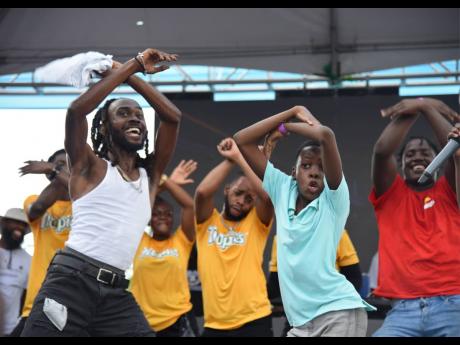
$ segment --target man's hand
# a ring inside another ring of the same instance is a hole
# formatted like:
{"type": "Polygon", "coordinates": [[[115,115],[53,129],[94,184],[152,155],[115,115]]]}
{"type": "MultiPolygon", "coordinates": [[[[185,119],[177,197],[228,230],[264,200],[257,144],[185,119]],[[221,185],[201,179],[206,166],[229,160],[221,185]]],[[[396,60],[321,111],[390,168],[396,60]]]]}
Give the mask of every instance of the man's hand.
{"type": "Polygon", "coordinates": [[[159,63],[166,62],[172,62],[177,61],[178,55],[174,54],[169,54],[156,49],[150,48],[145,50],[142,54],[143,54],[143,62],[145,70],[145,73],[154,74],[165,70],[170,67],[165,65],[154,66],[159,63]]]}
{"type": "Polygon", "coordinates": [[[402,115],[415,116],[431,107],[438,112],[450,122],[460,121],[460,118],[458,114],[441,101],[431,98],[418,98],[416,99],[405,99],[390,107],[385,109],[381,110],[382,117],[393,119],[402,115]]]}
{"type": "Polygon", "coordinates": [[[194,180],[188,178],[190,174],[194,172],[197,168],[197,162],[193,161],[194,160],[189,160],[186,162],[185,160],[181,160],[181,161],[176,167],[171,174],[169,178],[171,180],[177,184],[180,185],[184,185],[192,183],[194,183],[194,180]]]}
{"type": "Polygon", "coordinates": [[[240,159],[242,158],[242,155],[237,145],[233,139],[231,138],[227,138],[223,140],[217,146],[217,148],[218,152],[225,158],[235,163],[240,159]]]}
{"type": "Polygon", "coordinates": [[[26,165],[20,168],[19,169],[20,176],[23,176],[27,174],[48,174],[52,173],[55,164],[44,161],[25,161],[26,165]]]}
{"type": "Polygon", "coordinates": [[[445,119],[452,123],[460,122],[460,118],[459,114],[452,109],[443,102],[439,100],[431,98],[423,98],[419,100],[421,100],[435,108],[445,119]]]}
{"type": "Polygon", "coordinates": [[[424,105],[420,99],[405,99],[390,107],[381,110],[382,117],[387,118],[393,119],[402,115],[415,116],[419,114],[422,109],[424,105]]]}

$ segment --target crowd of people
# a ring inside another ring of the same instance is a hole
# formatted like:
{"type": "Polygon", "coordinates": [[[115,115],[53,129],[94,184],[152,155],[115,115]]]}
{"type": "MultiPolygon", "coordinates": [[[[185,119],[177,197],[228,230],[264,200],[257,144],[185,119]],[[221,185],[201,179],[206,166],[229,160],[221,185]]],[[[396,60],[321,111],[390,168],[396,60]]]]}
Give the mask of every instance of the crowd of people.
{"type": "MultiPolygon", "coordinates": [[[[177,61],[178,56],[150,48],[124,63],[116,62],[98,81],[69,105],[66,118],[64,149],[59,149],[46,161],[27,161],[20,174],[43,174],[50,181],[40,194],[27,197],[22,208],[11,208],[0,219],[0,334],[14,336],[105,336],[214,337],[273,336],[272,315],[286,315],[285,335],[289,337],[324,336],[367,336],[368,313],[377,309],[360,296],[361,274],[358,256],[345,228],[351,205],[347,179],[343,172],[340,152],[333,129],[324,124],[304,106],[296,106],[262,120],[217,143],[216,152],[223,158],[197,186],[193,196],[183,187],[193,182],[191,175],[197,168],[197,161],[182,161],[168,177],[165,170],[173,156],[183,113],[158,90],[135,74],[140,72],[154,74],[168,69],[165,63],[177,61]],[[121,83],[128,83],[154,110],[159,120],[153,151],[149,149],[148,130],[142,109],[136,101],[127,98],[109,99],[97,111],[89,131],[87,118],[121,83]],[[293,152],[292,171],[280,171],[269,159],[279,140],[288,140],[288,134],[304,137],[306,141],[293,152]],[[199,327],[192,302],[189,261],[196,247],[197,270],[202,292],[203,327],[199,327]],[[263,269],[265,247],[270,234],[276,228],[268,280],[263,269]],[[24,235],[30,231],[34,234],[34,253],[32,259],[21,247],[24,235]],[[241,173],[236,178],[226,183],[230,174],[237,167],[241,173]],[[216,205],[215,197],[223,193],[225,205],[216,205]],[[180,212],[180,225],[174,230],[174,216],[180,212]],[[132,264],[133,274],[129,281],[124,274],[132,264]],[[168,202],[163,193],[169,194],[175,204],[168,202]],[[89,133],[93,146],[86,143],[89,133]]],[[[390,121],[376,141],[371,162],[373,187],[368,198],[374,208],[379,232],[378,275],[373,294],[390,300],[392,308],[374,336],[460,336],[460,235],[460,149],[449,159],[444,172],[423,183],[417,183],[425,169],[449,139],[460,139],[459,115],[441,101],[429,98],[404,99],[381,113],[390,121]],[[436,134],[437,146],[425,137],[407,137],[413,124],[424,118],[436,134]]]]}

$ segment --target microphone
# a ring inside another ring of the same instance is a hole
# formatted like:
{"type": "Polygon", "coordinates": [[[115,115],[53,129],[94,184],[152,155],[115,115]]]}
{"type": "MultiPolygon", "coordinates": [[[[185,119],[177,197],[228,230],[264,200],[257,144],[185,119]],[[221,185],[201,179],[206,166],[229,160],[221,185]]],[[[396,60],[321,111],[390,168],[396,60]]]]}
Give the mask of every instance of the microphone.
{"type": "Polygon", "coordinates": [[[441,151],[434,159],[425,170],[420,178],[419,177],[418,183],[421,184],[425,183],[429,179],[433,179],[433,175],[435,171],[439,169],[445,161],[455,153],[460,147],[460,138],[451,138],[448,142],[444,148],[441,151]]]}

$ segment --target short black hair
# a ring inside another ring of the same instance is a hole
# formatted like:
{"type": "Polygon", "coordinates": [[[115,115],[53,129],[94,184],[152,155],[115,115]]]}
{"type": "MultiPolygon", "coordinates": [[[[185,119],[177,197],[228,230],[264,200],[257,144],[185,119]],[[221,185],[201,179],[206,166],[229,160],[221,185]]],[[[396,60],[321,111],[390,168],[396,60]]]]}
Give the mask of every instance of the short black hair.
{"type": "Polygon", "coordinates": [[[234,185],[240,178],[245,177],[246,177],[246,176],[243,171],[239,170],[236,174],[236,177],[231,180],[231,181],[226,185],[230,187],[234,185]]]}
{"type": "Polygon", "coordinates": [[[173,208],[173,207],[171,203],[170,203],[165,199],[158,195],[159,196],[156,196],[155,200],[154,205],[157,205],[158,203],[162,204],[161,203],[168,205],[172,210],[173,208]]]}
{"type": "Polygon", "coordinates": [[[409,142],[413,141],[414,140],[420,140],[420,143],[424,141],[428,143],[428,145],[432,148],[436,156],[439,152],[439,149],[436,144],[433,143],[429,138],[422,136],[413,136],[409,137],[399,152],[397,157],[399,162],[402,162],[402,158],[405,150],[409,142]]]}
{"type": "Polygon", "coordinates": [[[62,154],[66,154],[66,153],[65,149],[61,149],[55,152],[48,158],[48,162],[51,163],[55,160],[58,155],[62,154]]]}
{"type": "Polygon", "coordinates": [[[296,162],[303,149],[310,146],[320,148],[321,146],[321,145],[318,141],[314,140],[306,140],[300,145],[296,153],[295,160],[296,162]]]}

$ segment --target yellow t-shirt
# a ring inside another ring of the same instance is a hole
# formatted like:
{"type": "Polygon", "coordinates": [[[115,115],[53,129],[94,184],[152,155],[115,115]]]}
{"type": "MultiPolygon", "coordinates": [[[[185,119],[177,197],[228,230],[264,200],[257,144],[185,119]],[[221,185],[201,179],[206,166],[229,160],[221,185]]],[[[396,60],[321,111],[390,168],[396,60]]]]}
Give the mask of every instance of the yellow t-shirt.
{"type": "Polygon", "coordinates": [[[176,232],[169,239],[162,241],[157,241],[148,234],[144,233],[136,254],[133,267],[133,275],[130,289],[152,328],[157,332],[167,328],[175,323],[179,317],[192,309],[191,299],[187,277],[187,270],[190,254],[194,243],[188,240],[180,227],[176,232]]]}
{"type": "Polygon", "coordinates": [[[272,272],[277,272],[277,239],[276,234],[273,239],[272,246],[271,254],[271,258],[269,262],[269,271],[272,272]]]}
{"type": "MultiPolygon", "coordinates": [[[[72,214],[72,205],[71,201],[57,201],[49,208],[43,216],[30,223],[34,239],[34,252],[29,273],[28,283],[26,297],[22,314],[22,317],[28,317],[30,313],[35,298],[45,278],[48,267],[56,251],[63,248],[65,243],[68,239],[71,226],[72,214]]],[[[29,207],[38,199],[38,195],[31,195],[24,201],[24,210],[28,215],[29,207]]]]}
{"type": "Polygon", "coordinates": [[[272,314],[266,288],[266,281],[262,266],[264,250],[269,233],[270,226],[264,225],[258,217],[254,207],[240,223],[224,220],[215,208],[210,218],[197,226],[198,271],[202,285],[205,327],[216,329],[236,329],[249,322],[272,314]]]}
{"type": "MultiPolygon", "coordinates": [[[[359,263],[359,259],[356,251],[346,229],[345,229],[341,238],[337,249],[336,264],[336,268],[339,272],[341,266],[343,267],[359,263]]],[[[269,268],[270,272],[277,272],[277,256],[276,251],[277,246],[276,235],[273,240],[271,255],[271,259],[269,264],[269,268]]]]}
{"type": "Polygon", "coordinates": [[[341,238],[337,249],[336,264],[336,268],[338,271],[342,267],[348,266],[359,263],[359,259],[356,251],[346,229],[345,229],[341,238]]]}

